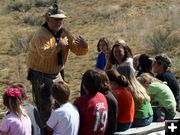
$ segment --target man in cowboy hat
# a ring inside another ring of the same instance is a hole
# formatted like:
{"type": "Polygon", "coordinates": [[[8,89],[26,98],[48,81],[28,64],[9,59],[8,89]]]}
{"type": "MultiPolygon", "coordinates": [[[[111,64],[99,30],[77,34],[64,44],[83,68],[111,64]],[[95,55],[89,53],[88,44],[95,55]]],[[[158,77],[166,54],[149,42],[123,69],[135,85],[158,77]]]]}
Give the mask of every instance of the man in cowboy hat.
{"type": "Polygon", "coordinates": [[[57,4],[52,4],[48,9],[44,16],[46,21],[38,30],[34,35],[30,42],[29,50],[27,59],[28,75],[28,79],[32,84],[32,88],[33,98],[36,104],[38,110],[40,114],[41,122],[42,126],[44,126],[50,115],[51,111],[52,105],[50,97],[51,86],[52,86],[54,80],[59,80],[63,81],[60,71],[62,71],[68,55],[69,50],[77,55],[85,55],[88,50],[88,45],[86,41],[80,36],[78,38],[74,38],[71,34],[62,27],[63,21],[66,16],[62,10],[60,10],[57,4]]]}

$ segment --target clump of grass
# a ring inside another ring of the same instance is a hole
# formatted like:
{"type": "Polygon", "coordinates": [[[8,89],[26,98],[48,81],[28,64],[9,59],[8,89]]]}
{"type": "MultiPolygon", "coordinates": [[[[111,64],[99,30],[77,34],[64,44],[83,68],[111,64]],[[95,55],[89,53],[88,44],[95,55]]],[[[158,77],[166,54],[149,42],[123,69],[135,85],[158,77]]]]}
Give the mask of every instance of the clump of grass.
{"type": "Polygon", "coordinates": [[[180,42],[180,38],[178,32],[176,32],[167,27],[166,28],[161,26],[157,28],[153,31],[152,35],[148,36],[147,40],[146,40],[148,45],[153,49],[153,53],[160,53],[164,52],[171,51],[172,48],[177,47],[177,46],[180,42]]]}
{"type": "Polygon", "coordinates": [[[9,4],[8,5],[8,9],[15,11],[24,12],[26,12],[31,9],[32,6],[39,7],[46,7],[52,4],[52,3],[56,3],[59,1],[57,0],[10,0],[9,4]]]}
{"type": "Polygon", "coordinates": [[[121,5],[122,8],[130,8],[132,6],[132,2],[128,0],[124,1],[123,1],[121,5]]]}
{"type": "Polygon", "coordinates": [[[36,7],[45,7],[51,4],[52,3],[57,3],[57,0],[35,0],[34,3],[36,7]]]}
{"type": "Polygon", "coordinates": [[[12,48],[10,52],[8,53],[11,55],[15,56],[19,55],[23,53],[26,53],[27,52],[29,43],[32,37],[32,33],[28,33],[23,35],[22,32],[19,36],[18,33],[16,36],[16,34],[12,37],[11,42],[10,48],[11,47],[12,48]]]}
{"type": "Polygon", "coordinates": [[[176,77],[179,81],[180,83],[180,65],[179,67],[180,63],[180,56],[177,54],[173,54],[172,57],[172,64],[171,68],[173,72],[176,76],[176,77]]]}
{"type": "Polygon", "coordinates": [[[9,5],[8,3],[8,8],[11,10],[22,12],[26,12],[31,9],[32,5],[32,3],[28,2],[24,2],[20,0],[15,0],[17,1],[10,1],[9,5]]]}
{"type": "Polygon", "coordinates": [[[34,15],[36,16],[32,15],[27,15],[29,16],[25,16],[23,19],[24,23],[34,26],[38,25],[38,26],[42,24],[43,23],[43,19],[41,17],[34,15]]]}

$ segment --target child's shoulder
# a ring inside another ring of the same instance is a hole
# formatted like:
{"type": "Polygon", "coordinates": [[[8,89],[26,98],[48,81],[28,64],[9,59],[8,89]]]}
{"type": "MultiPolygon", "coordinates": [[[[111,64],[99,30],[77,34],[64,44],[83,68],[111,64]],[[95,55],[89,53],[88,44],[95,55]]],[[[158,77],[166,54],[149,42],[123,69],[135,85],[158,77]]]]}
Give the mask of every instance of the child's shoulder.
{"type": "Polygon", "coordinates": [[[105,57],[105,54],[101,51],[100,53],[99,51],[98,57],[105,57]]]}
{"type": "Polygon", "coordinates": [[[91,100],[94,96],[90,94],[86,94],[86,95],[81,96],[77,98],[74,102],[74,104],[75,106],[80,105],[81,105],[85,104],[91,100]]]}
{"type": "Polygon", "coordinates": [[[53,111],[56,111],[54,112],[58,111],[62,111],[70,108],[74,108],[74,105],[69,102],[65,103],[61,105],[53,111]]]}
{"type": "Polygon", "coordinates": [[[80,103],[85,103],[82,101],[86,101],[88,97],[87,95],[84,95],[79,97],[74,101],[74,105],[76,105],[80,103]]]}
{"type": "Polygon", "coordinates": [[[72,104],[68,102],[69,103],[66,103],[62,105],[58,108],[56,109],[52,112],[54,115],[63,116],[67,116],[72,114],[73,112],[73,114],[77,112],[77,108],[72,104]]]}
{"type": "Polygon", "coordinates": [[[166,70],[161,74],[164,75],[173,75],[173,74],[170,70],[166,70]]]}
{"type": "MultiPolygon", "coordinates": [[[[157,74],[157,78],[162,78],[162,79],[171,80],[176,80],[176,78],[174,74],[169,70],[166,70],[165,72],[157,74]]],[[[160,79],[160,80],[161,80],[161,79],[160,79]]]]}
{"type": "Polygon", "coordinates": [[[37,108],[35,106],[28,102],[27,102],[23,104],[22,103],[22,107],[26,109],[26,108],[30,109],[34,110],[32,109],[37,108]]]}
{"type": "Polygon", "coordinates": [[[5,116],[6,117],[16,117],[16,115],[12,112],[7,112],[5,116]]]}
{"type": "Polygon", "coordinates": [[[84,101],[85,102],[90,100],[97,99],[105,98],[105,97],[102,93],[98,92],[95,94],[89,94],[78,97],[75,101],[76,102],[80,102],[84,101]]]}
{"type": "Polygon", "coordinates": [[[3,117],[3,121],[11,121],[18,118],[15,114],[11,112],[7,112],[7,114],[3,117]]]}

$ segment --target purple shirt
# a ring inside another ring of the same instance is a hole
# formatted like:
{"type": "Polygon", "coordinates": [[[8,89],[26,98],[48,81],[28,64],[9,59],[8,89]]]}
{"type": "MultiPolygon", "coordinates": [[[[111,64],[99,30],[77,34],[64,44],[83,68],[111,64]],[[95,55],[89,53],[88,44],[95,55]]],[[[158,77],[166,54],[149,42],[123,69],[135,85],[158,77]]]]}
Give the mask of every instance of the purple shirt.
{"type": "Polygon", "coordinates": [[[14,113],[11,112],[9,113],[4,117],[0,126],[0,131],[7,132],[8,132],[8,135],[31,135],[31,122],[29,117],[27,116],[22,116],[22,118],[21,119],[14,114],[14,113]]]}

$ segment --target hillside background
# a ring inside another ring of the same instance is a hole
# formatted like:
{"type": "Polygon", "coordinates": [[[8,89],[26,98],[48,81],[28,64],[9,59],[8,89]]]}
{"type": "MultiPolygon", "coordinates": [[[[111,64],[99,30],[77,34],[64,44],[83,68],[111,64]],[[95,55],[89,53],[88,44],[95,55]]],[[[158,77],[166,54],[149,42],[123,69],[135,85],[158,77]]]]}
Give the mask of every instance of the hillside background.
{"type": "MultiPolygon", "coordinates": [[[[90,47],[90,50],[86,56],[78,57],[71,53],[70,53],[68,61],[65,66],[65,77],[71,88],[71,102],[79,95],[80,80],[83,73],[88,69],[94,67],[97,55],[96,46],[99,38],[106,36],[113,44],[117,39],[122,38],[127,42],[130,48],[132,48],[133,54],[144,53],[151,55],[152,57],[158,53],[163,52],[167,53],[173,61],[173,65],[171,68],[178,78],[180,78],[180,0],[57,0],[60,6],[67,14],[68,18],[64,20],[64,27],[68,29],[74,36],[82,35],[88,42],[90,47]]],[[[0,93],[2,94],[5,87],[15,82],[23,83],[27,88],[30,99],[31,99],[31,85],[26,79],[27,74],[26,63],[26,52],[28,47],[28,43],[33,34],[42,23],[44,18],[42,16],[47,8],[48,4],[56,0],[0,0],[0,93]]]]}

